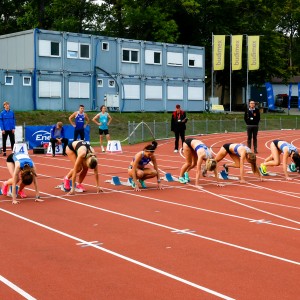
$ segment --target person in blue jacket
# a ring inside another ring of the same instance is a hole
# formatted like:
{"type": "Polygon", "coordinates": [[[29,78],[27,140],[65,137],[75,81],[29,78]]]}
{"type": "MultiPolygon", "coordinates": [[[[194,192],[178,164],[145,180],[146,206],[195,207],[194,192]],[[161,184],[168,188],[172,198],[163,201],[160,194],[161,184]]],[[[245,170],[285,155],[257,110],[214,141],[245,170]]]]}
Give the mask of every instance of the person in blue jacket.
{"type": "Polygon", "coordinates": [[[16,121],[15,120],[15,116],[14,112],[10,109],[10,103],[6,101],[3,104],[3,110],[0,114],[0,127],[2,132],[3,152],[3,156],[6,156],[6,145],[7,137],[9,137],[11,146],[11,149],[13,149],[15,142],[15,125],[16,121]]]}
{"type": "Polygon", "coordinates": [[[55,154],[55,150],[56,144],[58,145],[63,144],[63,155],[66,156],[66,148],[68,144],[68,140],[65,136],[63,125],[63,123],[61,122],[57,122],[57,124],[53,125],[50,131],[51,135],[50,141],[52,149],[52,155],[54,158],[55,154]]]}
{"type": "Polygon", "coordinates": [[[69,118],[70,124],[75,128],[74,133],[74,141],[76,141],[79,134],[81,140],[84,140],[85,138],[85,134],[84,130],[88,124],[89,123],[89,119],[88,115],[84,112],[84,105],[80,105],[79,108],[79,110],[73,113],[69,118]],[[73,120],[74,118],[74,122],[73,120]]]}
{"type": "Polygon", "coordinates": [[[110,124],[112,120],[112,118],[109,113],[106,112],[106,106],[104,105],[103,104],[100,108],[100,113],[95,116],[92,120],[95,124],[96,123],[99,127],[100,145],[103,153],[104,152],[105,152],[103,145],[103,135],[105,135],[107,141],[111,140],[110,139],[109,130],[108,132],[108,127],[110,124]]]}

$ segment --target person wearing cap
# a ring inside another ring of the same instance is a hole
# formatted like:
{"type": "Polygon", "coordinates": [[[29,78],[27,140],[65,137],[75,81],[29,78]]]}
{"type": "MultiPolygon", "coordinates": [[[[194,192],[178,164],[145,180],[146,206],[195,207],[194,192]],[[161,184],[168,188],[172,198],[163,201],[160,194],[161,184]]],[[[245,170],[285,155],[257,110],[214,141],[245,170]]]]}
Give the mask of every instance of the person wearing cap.
{"type": "Polygon", "coordinates": [[[55,146],[58,145],[63,144],[63,155],[66,156],[66,148],[68,144],[68,140],[65,136],[65,134],[62,122],[58,122],[54,125],[53,125],[50,131],[51,136],[50,141],[53,155],[52,153],[53,158],[55,155],[55,146]]]}
{"type": "Polygon", "coordinates": [[[188,119],[187,120],[186,114],[181,108],[179,104],[176,105],[176,110],[172,113],[171,126],[171,131],[173,131],[175,135],[175,145],[174,152],[176,153],[178,152],[179,144],[179,137],[181,138],[182,146],[185,140],[185,137],[186,123],[188,119]]]}
{"type": "Polygon", "coordinates": [[[10,109],[10,103],[6,101],[3,104],[3,110],[0,114],[0,127],[2,132],[3,152],[3,156],[6,156],[6,145],[7,137],[9,137],[11,146],[11,149],[13,149],[15,142],[15,125],[16,121],[15,120],[15,116],[14,112],[10,109]]]}

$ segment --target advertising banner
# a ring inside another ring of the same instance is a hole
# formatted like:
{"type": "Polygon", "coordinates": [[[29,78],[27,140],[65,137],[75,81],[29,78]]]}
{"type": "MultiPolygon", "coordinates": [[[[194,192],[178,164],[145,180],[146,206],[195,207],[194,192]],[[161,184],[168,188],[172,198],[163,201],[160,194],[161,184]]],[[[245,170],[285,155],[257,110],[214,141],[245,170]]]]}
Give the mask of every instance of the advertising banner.
{"type": "MultiPolygon", "coordinates": [[[[39,125],[41,126],[25,126],[25,140],[29,145],[29,149],[32,149],[36,147],[42,147],[45,143],[49,143],[51,138],[50,131],[53,125],[47,125],[43,126],[39,125]]],[[[63,127],[65,131],[65,137],[69,139],[69,142],[73,141],[74,135],[74,127],[70,125],[64,125],[63,127]]],[[[85,127],[85,139],[86,141],[90,141],[90,126],[85,127]]]]}
{"type": "Polygon", "coordinates": [[[273,90],[272,84],[271,84],[268,82],[265,83],[265,84],[267,92],[267,95],[268,107],[270,110],[274,110],[275,106],[275,104],[273,90]]]}
{"type": "Polygon", "coordinates": [[[224,68],[224,64],[225,48],[225,35],[214,35],[213,38],[213,67],[214,71],[221,70],[225,69],[224,68]]]}
{"type": "Polygon", "coordinates": [[[242,49],[243,39],[243,35],[233,35],[232,38],[232,46],[231,44],[232,50],[232,71],[239,70],[243,69],[242,68],[242,49]]]}

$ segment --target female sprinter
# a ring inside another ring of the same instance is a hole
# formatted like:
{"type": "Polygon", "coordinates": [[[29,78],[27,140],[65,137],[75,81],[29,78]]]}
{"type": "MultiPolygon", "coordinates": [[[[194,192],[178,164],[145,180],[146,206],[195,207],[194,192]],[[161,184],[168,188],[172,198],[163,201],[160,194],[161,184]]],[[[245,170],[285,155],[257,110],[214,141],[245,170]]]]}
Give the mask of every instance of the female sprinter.
{"type": "Polygon", "coordinates": [[[265,175],[267,174],[267,170],[266,166],[279,166],[280,164],[280,155],[282,152],[283,156],[282,163],[285,176],[286,180],[292,180],[287,171],[288,161],[289,156],[295,165],[296,169],[300,170],[300,158],[299,153],[296,147],[289,143],[285,141],[279,140],[273,140],[270,145],[271,155],[265,159],[264,163],[261,164],[260,169],[261,173],[265,175]]]}
{"type": "Polygon", "coordinates": [[[144,149],[136,154],[133,159],[128,169],[128,174],[132,179],[132,187],[137,191],[141,190],[140,186],[146,189],[145,180],[150,178],[157,177],[158,189],[162,189],[159,172],[156,160],[154,153],[157,146],[157,142],[153,140],[152,144],[147,145],[144,149]],[[154,169],[145,166],[152,162],[154,169]]]}
{"type": "Polygon", "coordinates": [[[97,193],[102,192],[102,190],[99,184],[98,167],[98,163],[94,149],[86,142],[81,140],[79,141],[74,141],[68,144],[66,149],[66,153],[69,159],[74,163],[74,167],[69,172],[64,179],[64,187],[66,190],[70,190],[68,194],[73,195],[75,194],[75,190],[76,176],[79,172],[79,176],[78,183],[76,188],[81,189],[85,191],[82,185],[82,183],[87,174],[89,168],[94,170],[94,174],[95,176],[97,193]],[[72,181],[72,187],[70,187],[70,178],[72,181]]]}
{"type": "Polygon", "coordinates": [[[217,186],[224,186],[218,182],[219,180],[217,172],[217,162],[213,157],[211,152],[208,148],[202,141],[195,139],[191,138],[187,138],[183,144],[183,151],[186,161],[182,167],[180,173],[179,182],[184,184],[190,181],[189,178],[188,172],[196,166],[196,177],[195,186],[199,186],[199,181],[202,163],[205,162],[205,166],[202,173],[204,177],[208,171],[214,171],[216,182],[217,180],[217,186]]]}
{"type": "Polygon", "coordinates": [[[3,183],[2,190],[3,195],[8,195],[8,189],[11,184],[12,188],[12,204],[17,204],[21,203],[15,199],[17,198],[16,191],[16,186],[21,178],[21,181],[19,189],[18,194],[22,199],[27,197],[23,190],[26,185],[30,185],[33,181],[35,188],[36,196],[35,201],[40,202],[44,201],[40,199],[38,187],[36,177],[36,170],[33,162],[27,154],[19,153],[11,153],[7,158],[7,167],[10,174],[13,177],[3,183]]]}
{"type": "Polygon", "coordinates": [[[233,163],[223,165],[226,172],[228,175],[229,167],[239,168],[240,170],[240,183],[246,183],[245,179],[244,178],[244,166],[245,160],[249,163],[250,163],[253,174],[257,174],[260,178],[262,182],[262,178],[258,168],[256,164],[256,155],[250,151],[252,150],[246,146],[242,144],[232,143],[227,143],[229,144],[224,144],[216,155],[215,158],[217,162],[221,161],[227,154],[229,154],[233,161],[233,163]]]}

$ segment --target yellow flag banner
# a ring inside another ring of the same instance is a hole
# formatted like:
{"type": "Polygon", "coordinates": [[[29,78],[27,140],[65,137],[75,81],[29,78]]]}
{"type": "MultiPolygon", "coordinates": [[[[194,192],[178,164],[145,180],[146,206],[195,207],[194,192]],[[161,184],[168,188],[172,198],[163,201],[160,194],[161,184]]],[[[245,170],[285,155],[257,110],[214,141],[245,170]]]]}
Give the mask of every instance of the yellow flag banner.
{"type": "Polygon", "coordinates": [[[248,36],[248,69],[249,71],[254,70],[258,70],[259,68],[259,36],[248,36]]]}
{"type": "Polygon", "coordinates": [[[243,35],[235,35],[231,37],[232,60],[232,71],[239,70],[243,69],[242,68],[242,51],[243,35]]]}
{"type": "Polygon", "coordinates": [[[214,39],[213,56],[213,60],[214,64],[213,69],[216,70],[224,70],[224,65],[225,47],[225,35],[213,35],[214,39]]]}

